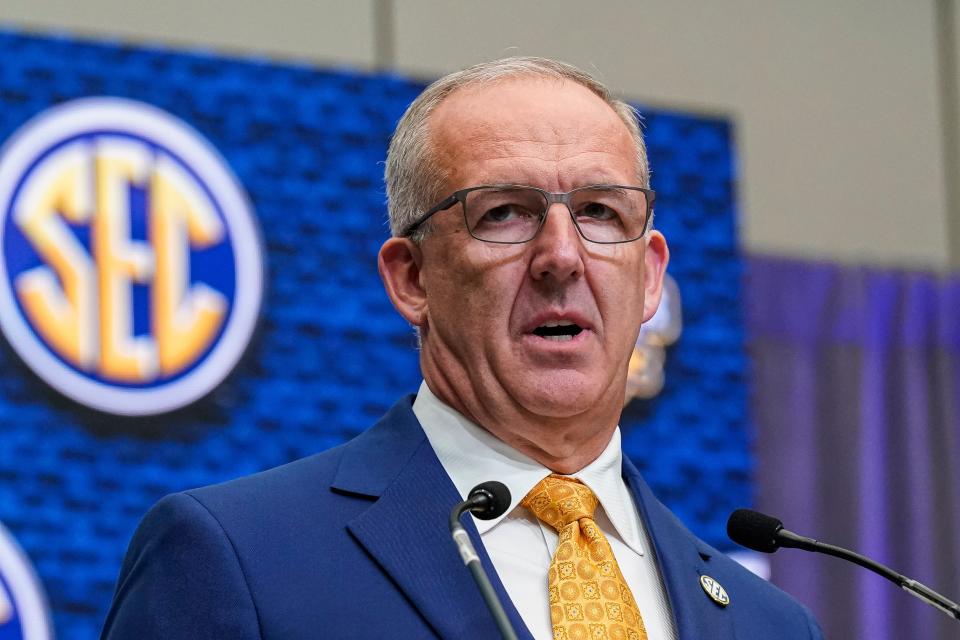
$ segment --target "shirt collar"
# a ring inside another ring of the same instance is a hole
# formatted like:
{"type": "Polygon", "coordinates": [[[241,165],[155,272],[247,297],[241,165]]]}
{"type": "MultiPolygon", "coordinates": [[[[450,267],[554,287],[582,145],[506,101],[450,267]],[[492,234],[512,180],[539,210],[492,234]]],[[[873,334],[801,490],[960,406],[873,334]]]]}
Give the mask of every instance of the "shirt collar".
{"type": "MultiPolygon", "coordinates": [[[[493,520],[474,520],[480,534],[487,532],[518,508],[521,500],[537,483],[552,472],[541,464],[514,449],[437,398],[423,381],[413,405],[413,410],[439,460],[460,494],[464,499],[473,487],[488,480],[498,480],[509,488],[512,503],[506,513],[493,520]]],[[[631,496],[621,476],[622,460],[620,432],[617,426],[607,446],[598,458],[578,472],[570,475],[580,480],[594,492],[613,526],[624,542],[638,554],[643,554],[639,524],[639,516],[631,496]]]]}

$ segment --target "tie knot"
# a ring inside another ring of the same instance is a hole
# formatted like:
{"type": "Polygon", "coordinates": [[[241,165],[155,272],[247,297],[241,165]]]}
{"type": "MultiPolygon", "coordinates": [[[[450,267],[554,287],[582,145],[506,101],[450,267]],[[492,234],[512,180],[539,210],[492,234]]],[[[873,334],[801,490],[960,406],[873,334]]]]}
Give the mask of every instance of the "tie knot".
{"type": "Polygon", "coordinates": [[[542,480],[526,495],[521,504],[531,510],[537,518],[558,531],[565,526],[582,518],[592,518],[598,502],[594,493],[577,479],[562,476],[550,475],[542,480]]]}

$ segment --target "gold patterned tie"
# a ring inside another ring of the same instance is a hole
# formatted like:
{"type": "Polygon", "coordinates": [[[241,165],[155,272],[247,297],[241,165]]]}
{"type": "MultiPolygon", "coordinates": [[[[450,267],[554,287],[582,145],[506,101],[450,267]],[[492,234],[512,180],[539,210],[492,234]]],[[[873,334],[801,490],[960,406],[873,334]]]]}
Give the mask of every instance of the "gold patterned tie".
{"type": "Polygon", "coordinates": [[[559,542],[549,569],[548,581],[549,599],[554,640],[646,640],[647,636],[639,609],[618,565],[608,542],[593,519],[598,500],[589,488],[574,478],[552,475],[543,479],[526,495],[521,504],[531,510],[538,519],[555,529],[559,535],[559,542]]]}

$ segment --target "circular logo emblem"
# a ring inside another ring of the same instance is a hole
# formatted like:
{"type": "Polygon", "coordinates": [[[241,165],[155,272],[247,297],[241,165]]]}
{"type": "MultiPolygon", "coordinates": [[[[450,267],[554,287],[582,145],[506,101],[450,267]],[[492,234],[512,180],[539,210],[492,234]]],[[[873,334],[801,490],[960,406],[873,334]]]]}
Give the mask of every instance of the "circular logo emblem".
{"type": "Polygon", "coordinates": [[[0,524],[0,640],[47,640],[53,637],[44,593],[28,560],[7,530],[0,524]]]}
{"type": "Polygon", "coordinates": [[[25,124],[0,151],[0,327],[16,352],[35,373],[65,396],[98,410],[123,415],[150,415],[178,409],[207,394],[227,376],[244,352],[255,327],[262,299],[263,265],[261,242],[253,212],[239,183],[217,151],[192,128],[162,110],[146,104],[118,98],[84,98],[50,109],[25,124]]]}
{"type": "Polygon", "coordinates": [[[730,602],[730,598],[725,590],[716,580],[711,577],[706,575],[701,575],[700,580],[701,586],[705,592],[714,602],[725,608],[730,602]]]}

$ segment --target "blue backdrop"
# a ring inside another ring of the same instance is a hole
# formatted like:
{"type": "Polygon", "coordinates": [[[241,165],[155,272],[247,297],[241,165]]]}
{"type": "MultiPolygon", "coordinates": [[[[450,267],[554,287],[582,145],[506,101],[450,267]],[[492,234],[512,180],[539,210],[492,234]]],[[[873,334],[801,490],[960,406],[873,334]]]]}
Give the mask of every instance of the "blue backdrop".
{"type": "MultiPolygon", "coordinates": [[[[403,78],[156,49],[0,32],[0,141],[46,107],[81,96],[122,96],[152,103],[191,124],[219,149],[248,191],[263,230],[267,257],[267,289],[259,332],[238,370],[208,398],[174,414],[152,419],[120,419],[99,414],[65,400],[33,376],[5,344],[0,351],[0,517],[31,557],[48,593],[60,638],[90,638],[98,634],[127,542],[146,508],[166,493],[251,473],[333,446],[367,428],[399,395],[416,390],[419,380],[414,335],[392,308],[377,277],[375,255],[387,232],[381,161],[396,120],[423,85],[403,78]]],[[[657,199],[657,223],[673,249],[670,271],[681,287],[685,329],[680,342],[668,351],[666,388],[657,400],[629,404],[622,421],[625,449],[657,492],[693,530],[714,544],[729,549],[723,530],[728,511],[751,502],[749,445],[740,290],[741,261],[736,242],[732,132],[728,121],[643,108],[657,199]]]]}

